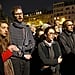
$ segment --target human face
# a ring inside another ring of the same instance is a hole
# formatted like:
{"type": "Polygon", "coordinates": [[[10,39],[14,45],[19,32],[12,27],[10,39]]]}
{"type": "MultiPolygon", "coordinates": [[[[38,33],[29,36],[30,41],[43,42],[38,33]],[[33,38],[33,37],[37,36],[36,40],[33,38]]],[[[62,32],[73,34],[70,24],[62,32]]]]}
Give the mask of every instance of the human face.
{"type": "Polygon", "coordinates": [[[60,30],[59,26],[55,26],[55,30],[56,32],[60,32],[60,30]]]}
{"type": "Polygon", "coordinates": [[[39,37],[44,34],[44,31],[39,31],[39,37]]]}
{"type": "Polygon", "coordinates": [[[23,20],[23,13],[22,9],[17,9],[16,11],[15,9],[14,15],[15,17],[18,22],[22,22],[23,20]]]}
{"type": "Polygon", "coordinates": [[[0,28],[0,35],[4,36],[4,37],[8,35],[8,24],[6,23],[1,23],[0,28]]]}
{"type": "Polygon", "coordinates": [[[56,25],[59,26],[60,25],[60,21],[56,20],[56,25]]]}
{"type": "Polygon", "coordinates": [[[48,33],[47,34],[47,40],[49,41],[53,40],[55,36],[55,32],[54,29],[49,29],[48,33]]]}
{"type": "Polygon", "coordinates": [[[71,21],[67,21],[66,26],[68,31],[74,32],[73,31],[74,26],[73,23],[71,21]]]}

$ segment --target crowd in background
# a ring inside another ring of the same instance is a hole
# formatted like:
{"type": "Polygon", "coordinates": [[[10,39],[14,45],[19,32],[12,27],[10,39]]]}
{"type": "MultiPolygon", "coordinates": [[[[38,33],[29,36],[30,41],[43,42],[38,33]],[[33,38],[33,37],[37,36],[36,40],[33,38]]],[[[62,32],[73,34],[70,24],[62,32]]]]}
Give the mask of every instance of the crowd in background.
{"type": "MultiPolygon", "coordinates": [[[[21,7],[22,6],[16,6],[12,9],[12,13],[13,21],[10,23],[6,23],[6,17],[2,16],[4,14],[0,13],[0,52],[1,54],[6,51],[6,50],[9,46],[10,45],[14,45],[15,48],[12,47],[8,49],[12,49],[12,54],[3,62],[4,59],[2,59],[3,57],[1,56],[1,62],[4,63],[4,64],[0,69],[1,70],[1,68],[4,67],[2,70],[3,70],[4,73],[1,74],[2,71],[1,71],[0,72],[0,75],[74,75],[75,73],[75,40],[75,29],[74,22],[71,20],[65,20],[62,25],[61,23],[60,25],[59,20],[55,20],[54,23],[55,24],[49,24],[45,26],[47,27],[40,26],[42,27],[37,27],[37,28],[33,25],[30,26],[25,24],[24,20],[23,11],[21,7]],[[2,32],[2,29],[5,29],[5,31],[3,30],[2,32]],[[19,50],[14,50],[14,49],[18,49],[19,50]],[[9,36],[8,34],[9,32],[9,36]],[[8,65],[8,69],[7,67],[8,65]],[[6,26],[3,26],[4,25],[6,26]]],[[[3,10],[1,9],[0,9],[1,12],[3,10]]],[[[8,57],[8,54],[7,55],[8,57]]]]}

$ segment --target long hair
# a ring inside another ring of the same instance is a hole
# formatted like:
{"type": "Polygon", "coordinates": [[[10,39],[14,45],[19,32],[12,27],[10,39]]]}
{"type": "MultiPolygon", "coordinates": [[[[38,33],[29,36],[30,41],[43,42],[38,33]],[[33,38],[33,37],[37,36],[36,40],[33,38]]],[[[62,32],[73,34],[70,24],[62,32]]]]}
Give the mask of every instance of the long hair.
{"type": "MultiPolygon", "coordinates": [[[[9,44],[9,32],[8,35],[4,37],[3,38],[0,34],[0,53],[1,53],[6,50],[6,49],[9,44]]],[[[4,23],[9,24],[5,21],[4,20],[0,21],[0,26],[1,28],[1,23],[4,23]]]]}

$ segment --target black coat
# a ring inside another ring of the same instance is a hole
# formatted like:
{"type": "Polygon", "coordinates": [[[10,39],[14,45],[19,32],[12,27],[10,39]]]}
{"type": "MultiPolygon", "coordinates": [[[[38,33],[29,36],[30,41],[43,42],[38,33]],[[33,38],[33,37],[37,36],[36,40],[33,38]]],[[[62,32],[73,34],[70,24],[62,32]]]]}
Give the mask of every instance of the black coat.
{"type": "Polygon", "coordinates": [[[68,54],[71,53],[71,52],[75,54],[75,34],[72,32],[66,30],[62,32],[58,37],[58,41],[60,46],[62,50],[63,55],[64,54],[68,54]]]}
{"type": "Polygon", "coordinates": [[[42,62],[43,65],[54,66],[58,65],[58,57],[62,55],[61,52],[61,50],[59,46],[58,42],[55,41],[52,45],[54,53],[54,58],[52,59],[51,60],[49,52],[48,47],[44,42],[45,41],[41,42],[38,46],[38,50],[40,58],[41,59],[43,63],[42,62]]]}
{"type": "Polygon", "coordinates": [[[0,75],[4,75],[4,66],[1,55],[0,56],[0,75]]]}
{"type": "Polygon", "coordinates": [[[74,70],[75,66],[75,34],[72,32],[66,30],[62,32],[58,37],[58,41],[62,51],[63,57],[62,55],[63,59],[61,66],[61,71],[62,75],[75,75],[75,68],[74,70]]]}

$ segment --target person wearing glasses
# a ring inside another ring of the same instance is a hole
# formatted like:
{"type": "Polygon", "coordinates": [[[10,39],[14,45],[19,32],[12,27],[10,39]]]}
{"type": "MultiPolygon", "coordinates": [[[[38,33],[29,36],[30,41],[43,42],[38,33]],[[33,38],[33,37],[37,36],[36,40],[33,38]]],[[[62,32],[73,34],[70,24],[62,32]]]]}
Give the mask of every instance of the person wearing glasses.
{"type": "Polygon", "coordinates": [[[58,41],[62,51],[63,60],[61,65],[61,69],[62,75],[70,75],[73,74],[71,75],[75,74],[75,69],[72,68],[75,68],[75,59],[74,61],[75,57],[75,34],[73,28],[74,30],[74,24],[72,20],[66,20],[65,22],[64,20],[62,27],[63,25],[63,31],[58,37],[58,41]]]}
{"type": "Polygon", "coordinates": [[[11,44],[13,44],[17,46],[20,50],[20,52],[18,53],[14,52],[14,56],[11,58],[12,60],[13,65],[14,69],[14,71],[15,75],[29,75],[30,73],[30,61],[32,57],[31,54],[33,53],[35,45],[35,41],[30,28],[29,26],[25,24],[24,20],[23,11],[21,6],[14,6],[12,10],[12,15],[14,20],[13,21],[10,25],[9,28],[10,32],[9,30],[10,34],[10,40],[11,44]]]}
{"type": "Polygon", "coordinates": [[[42,62],[41,65],[41,75],[60,75],[60,71],[59,73],[60,68],[60,64],[62,61],[62,56],[60,47],[57,41],[54,41],[55,33],[54,27],[47,27],[44,32],[45,38],[46,39],[42,41],[44,42],[39,43],[38,46],[38,50],[39,56],[42,62]]]}

